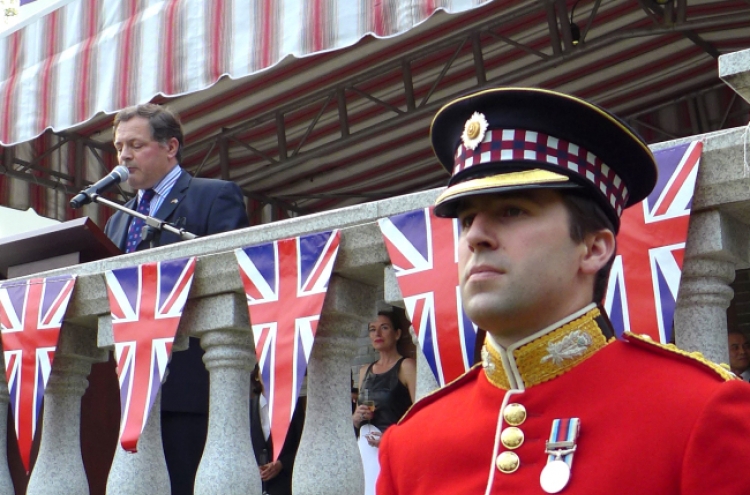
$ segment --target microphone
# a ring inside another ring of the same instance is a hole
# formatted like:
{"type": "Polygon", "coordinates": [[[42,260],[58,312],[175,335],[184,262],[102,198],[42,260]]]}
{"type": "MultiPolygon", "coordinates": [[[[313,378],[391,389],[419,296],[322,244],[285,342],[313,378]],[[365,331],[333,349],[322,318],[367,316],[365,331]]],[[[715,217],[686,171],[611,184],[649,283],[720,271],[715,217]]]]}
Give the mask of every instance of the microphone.
{"type": "Polygon", "coordinates": [[[84,205],[90,203],[93,195],[98,194],[106,190],[119,183],[128,179],[129,175],[127,167],[123,165],[119,165],[113,169],[111,173],[82,191],[69,201],[72,208],[79,208],[84,205]]]}

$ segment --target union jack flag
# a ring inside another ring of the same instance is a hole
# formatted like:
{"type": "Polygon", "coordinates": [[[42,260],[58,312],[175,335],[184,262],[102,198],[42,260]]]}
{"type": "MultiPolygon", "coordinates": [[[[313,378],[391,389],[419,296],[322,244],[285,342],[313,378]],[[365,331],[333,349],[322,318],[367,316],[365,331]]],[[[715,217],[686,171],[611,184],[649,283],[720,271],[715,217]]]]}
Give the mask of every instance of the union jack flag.
{"type": "Polygon", "coordinates": [[[620,233],[618,237],[618,251],[609,280],[605,302],[605,306],[618,336],[627,331],[649,334],[652,338],[668,344],[672,338],[672,325],[680,280],[690,212],[702,149],[702,142],[694,142],[659,151],[654,153],[659,169],[659,179],[653,193],[641,203],[630,208],[623,214],[620,233]]]}
{"type": "Polygon", "coordinates": [[[402,294],[406,308],[418,338],[420,346],[438,382],[442,386],[460,376],[472,365],[477,329],[463,311],[458,281],[457,254],[457,242],[460,233],[457,221],[434,217],[431,207],[378,220],[381,230],[402,294]]]}
{"type": "Polygon", "coordinates": [[[36,278],[21,282],[4,282],[0,284],[0,327],[7,379],[20,453],[25,469],[29,471],[31,447],[37,426],[44,393],[50,373],[62,323],[75,283],[75,277],[70,275],[46,278],[36,278]]]}
{"type": "Polygon", "coordinates": [[[274,460],[278,458],[285,440],[307,367],[324,300],[340,243],[340,232],[336,230],[293,238],[236,250],[241,279],[245,288],[257,355],[268,401],[274,460]]]}
{"type": "Polygon", "coordinates": [[[124,450],[136,453],[138,439],[143,430],[160,387],[171,355],[172,346],[192,282],[196,260],[195,256],[186,259],[149,263],[134,267],[112,270],[105,273],[109,298],[121,399],[120,443],[124,450]]]}

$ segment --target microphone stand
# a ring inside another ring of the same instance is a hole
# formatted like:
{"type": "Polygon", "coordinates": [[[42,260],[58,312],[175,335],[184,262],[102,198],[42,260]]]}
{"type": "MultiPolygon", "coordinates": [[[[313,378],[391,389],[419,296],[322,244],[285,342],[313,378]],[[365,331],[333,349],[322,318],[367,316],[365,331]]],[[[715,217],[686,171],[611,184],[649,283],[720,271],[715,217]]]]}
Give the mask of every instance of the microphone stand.
{"type": "Polygon", "coordinates": [[[100,203],[122,212],[128,215],[142,219],[145,223],[142,233],[142,239],[147,240],[151,243],[151,247],[155,247],[158,237],[162,231],[166,231],[178,235],[181,240],[189,240],[198,238],[198,236],[183,229],[177,227],[160,219],[142,214],[117,203],[109,200],[93,192],[90,196],[92,202],[100,203]]]}

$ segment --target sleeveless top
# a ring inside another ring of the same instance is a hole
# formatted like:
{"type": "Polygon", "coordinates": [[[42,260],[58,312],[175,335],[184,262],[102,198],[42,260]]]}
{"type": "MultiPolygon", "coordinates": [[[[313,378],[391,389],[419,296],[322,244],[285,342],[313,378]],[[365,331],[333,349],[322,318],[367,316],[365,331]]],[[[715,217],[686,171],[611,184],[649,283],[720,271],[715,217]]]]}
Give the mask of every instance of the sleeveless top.
{"type": "Polygon", "coordinates": [[[367,369],[360,390],[360,394],[364,388],[368,390],[369,398],[375,402],[375,409],[371,423],[383,432],[390,426],[398,422],[412,404],[408,388],[399,380],[399,372],[402,361],[406,358],[402,358],[389,370],[380,374],[372,374],[372,368],[375,363],[371,363],[367,369]]]}

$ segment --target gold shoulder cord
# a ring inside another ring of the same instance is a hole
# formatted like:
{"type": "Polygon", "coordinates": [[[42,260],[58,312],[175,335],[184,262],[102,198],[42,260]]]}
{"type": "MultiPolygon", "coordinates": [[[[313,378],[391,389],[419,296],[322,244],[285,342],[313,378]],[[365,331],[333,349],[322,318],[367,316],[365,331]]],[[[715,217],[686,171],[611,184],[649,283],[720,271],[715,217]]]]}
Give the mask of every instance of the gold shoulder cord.
{"type": "Polygon", "coordinates": [[[683,350],[672,344],[664,344],[654,341],[649,335],[640,335],[625,331],[624,335],[628,340],[632,340],[647,344],[654,347],[688,358],[705,366],[713,371],[726,381],[735,380],[739,378],[721,365],[707,359],[698,351],[691,352],[683,350]]]}

